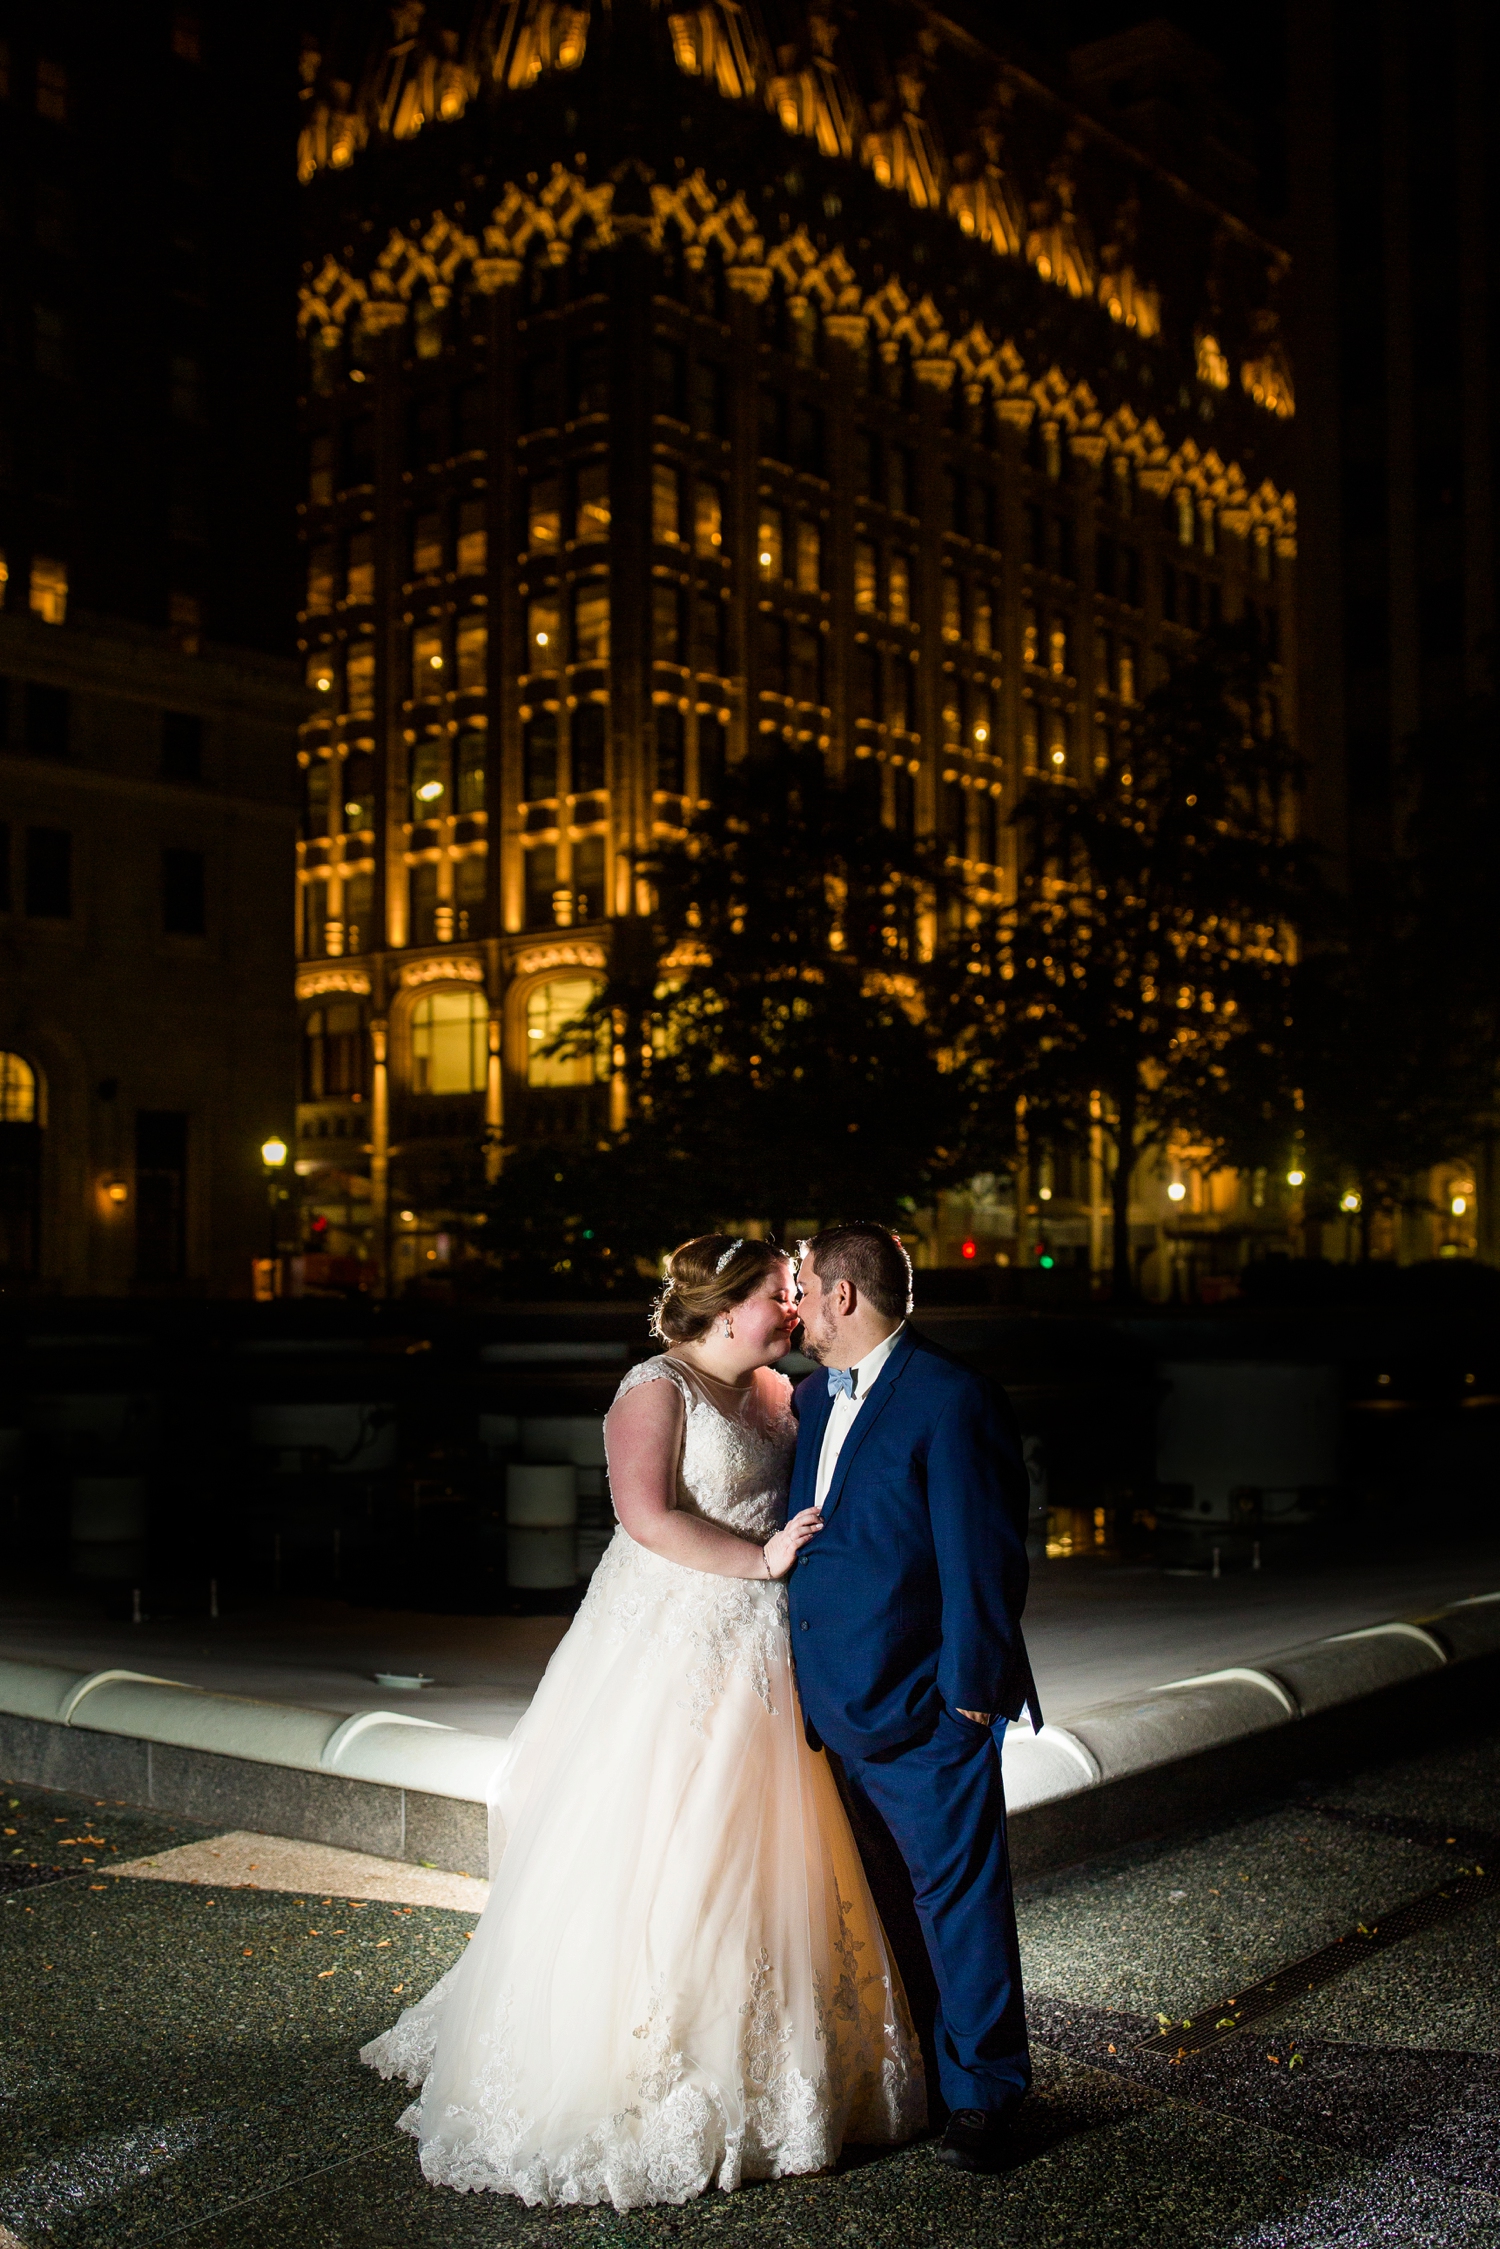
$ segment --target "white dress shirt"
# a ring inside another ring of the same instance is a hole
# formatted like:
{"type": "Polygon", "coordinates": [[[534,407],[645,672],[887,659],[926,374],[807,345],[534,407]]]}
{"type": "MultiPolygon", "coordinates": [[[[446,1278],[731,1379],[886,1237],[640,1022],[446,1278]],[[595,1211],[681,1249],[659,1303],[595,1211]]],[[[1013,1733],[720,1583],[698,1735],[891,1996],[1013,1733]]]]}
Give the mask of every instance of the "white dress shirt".
{"type": "Polygon", "coordinates": [[[814,1505],[820,1512],[832,1483],[842,1447],[868,1393],[904,1330],[904,1321],[850,1370],[855,1378],[853,1394],[838,1393],[832,1400],[819,1454],[814,1505]]]}

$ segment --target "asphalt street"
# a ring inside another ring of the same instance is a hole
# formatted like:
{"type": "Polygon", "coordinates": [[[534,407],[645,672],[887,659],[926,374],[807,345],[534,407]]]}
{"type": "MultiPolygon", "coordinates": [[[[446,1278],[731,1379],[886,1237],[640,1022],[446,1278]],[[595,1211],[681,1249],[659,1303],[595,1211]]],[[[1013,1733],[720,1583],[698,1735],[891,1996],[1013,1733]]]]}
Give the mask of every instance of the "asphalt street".
{"type": "Polygon", "coordinates": [[[439,1905],[200,1881],[122,1879],[114,1869],[205,1835],[191,1824],[20,1785],[0,1788],[0,2240],[33,2249],[431,2249],[655,2242],[918,2245],[1323,2249],[1323,2245],[1500,2245],[1500,1728],[1417,1756],[1381,1761],[1281,1800],[1245,1804],[1238,1818],[1025,1883],[1019,1905],[1038,2072],[1009,2171],[983,2180],[944,2171],[928,2146],[847,2158],[836,2175],[710,2193],[682,2210],[531,2212],[508,2200],[428,2188],[395,2121],[408,2096],[356,2064],[356,2050],[457,1955],[474,1917],[439,1905]],[[1413,1899],[1421,1911],[1380,1924],[1413,1899]]]}

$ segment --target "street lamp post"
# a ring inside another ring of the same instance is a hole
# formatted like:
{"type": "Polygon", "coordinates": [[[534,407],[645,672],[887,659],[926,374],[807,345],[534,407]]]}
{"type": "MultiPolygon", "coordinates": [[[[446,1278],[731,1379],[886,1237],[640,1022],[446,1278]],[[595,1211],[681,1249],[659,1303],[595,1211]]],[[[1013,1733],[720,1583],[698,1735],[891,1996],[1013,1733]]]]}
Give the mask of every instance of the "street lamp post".
{"type": "Polygon", "coordinates": [[[273,1273],[278,1251],[278,1207],[280,1175],[287,1161],[289,1151],[286,1143],[279,1135],[273,1134],[262,1145],[260,1153],[267,1180],[269,1215],[269,1252],[273,1273]]]}

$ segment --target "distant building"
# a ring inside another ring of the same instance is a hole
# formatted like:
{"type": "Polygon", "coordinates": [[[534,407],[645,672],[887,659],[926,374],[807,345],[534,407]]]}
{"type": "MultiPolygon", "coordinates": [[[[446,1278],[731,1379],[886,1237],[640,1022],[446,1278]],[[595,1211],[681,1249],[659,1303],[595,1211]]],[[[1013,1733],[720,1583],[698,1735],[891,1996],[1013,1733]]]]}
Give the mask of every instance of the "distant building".
{"type": "Polygon", "coordinates": [[[261,1141],[291,1127],[295,1053],[290,922],[295,728],[307,696],[290,656],[288,560],[293,434],[287,191],[268,119],[287,63],[266,34],[165,4],[111,12],[65,5],[12,13],[0,53],[0,205],[0,1137],[0,1289],[54,1292],[250,1291],[252,1260],[271,1246],[261,1141]]]}
{"type": "MultiPolygon", "coordinates": [[[[1289,130],[1292,215],[1300,267],[1296,337],[1301,403],[1297,442],[1307,548],[1300,700],[1305,738],[1316,747],[1309,815],[1359,913],[1379,915],[1393,864],[1410,846],[1409,815],[1418,792],[1468,789],[1476,756],[1487,762],[1493,802],[1500,577],[1496,210],[1500,208],[1500,169],[1492,123],[1500,66],[1500,35],[1492,12],[1446,1],[1369,10],[1342,0],[1305,0],[1290,10],[1289,130]]],[[[1432,1214],[1404,1221],[1403,1256],[1474,1250],[1500,1263],[1500,1150],[1490,1143],[1476,1183],[1471,1153],[1436,1169],[1428,1185],[1432,1214]]]]}
{"type": "MultiPolygon", "coordinates": [[[[305,663],[320,709],[304,729],[299,938],[304,1070],[297,1150],[323,1243],[385,1262],[396,1284],[453,1256],[482,1151],[606,1128],[609,1094],[590,1059],[552,1060],[546,1042],[604,967],[613,928],[642,910],[632,866],[767,735],[819,744],[838,769],[867,760],[882,820],[942,838],[978,898],[1007,891],[1009,805],[1028,774],[1089,775],[1100,745],[1198,628],[1253,608],[1290,667],[1296,523],[1286,464],[1294,388],[1278,322],[1285,253],[956,22],[922,6],[786,9],[773,46],[757,11],[722,3],[674,13],[639,0],[562,10],[526,0],[430,18],[414,4],[367,13],[304,57],[305,663]]],[[[1102,1193],[1061,1157],[1040,1211],[1058,1259],[1084,1263],[1102,1235],[1102,1193]]],[[[983,1197],[985,1258],[1020,1255],[1037,1216],[983,1197]]],[[[1284,1194],[1244,1186],[1243,1229],[1285,1229],[1284,1194]]],[[[1145,1182],[1139,1222],[1154,1241],[1171,1210],[1145,1182]]]]}

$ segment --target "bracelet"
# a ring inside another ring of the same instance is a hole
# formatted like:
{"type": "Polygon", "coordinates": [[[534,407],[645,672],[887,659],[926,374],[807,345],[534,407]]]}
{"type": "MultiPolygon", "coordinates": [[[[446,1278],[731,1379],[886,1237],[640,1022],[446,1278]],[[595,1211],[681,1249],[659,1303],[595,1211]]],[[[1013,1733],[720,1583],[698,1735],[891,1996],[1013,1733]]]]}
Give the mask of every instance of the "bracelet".
{"type": "Polygon", "coordinates": [[[761,1550],[763,1563],[765,1567],[766,1577],[769,1582],[772,1578],[767,1550],[770,1542],[768,1540],[761,1550]]]}

